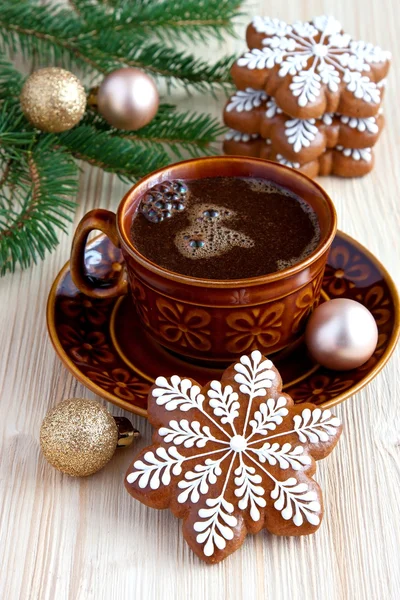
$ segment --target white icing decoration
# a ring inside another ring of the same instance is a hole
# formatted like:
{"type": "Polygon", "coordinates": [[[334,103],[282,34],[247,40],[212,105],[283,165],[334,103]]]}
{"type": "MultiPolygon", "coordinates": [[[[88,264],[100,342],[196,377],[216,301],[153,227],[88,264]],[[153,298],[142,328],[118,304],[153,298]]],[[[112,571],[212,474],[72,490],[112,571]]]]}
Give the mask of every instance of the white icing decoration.
{"type": "Polygon", "coordinates": [[[274,18],[255,16],[252,23],[257,32],[261,33],[265,33],[268,35],[272,35],[283,36],[291,31],[291,26],[285,22],[276,18],[274,18]]]}
{"type": "Polygon", "coordinates": [[[249,134],[240,132],[233,129],[231,129],[226,132],[225,136],[225,140],[232,140],[236,142],[247,142],[259,138],[258,134],[249,134]]]}
{"type": "Polygon", "coordinates": [[[270,97],[267,102],[266,104],[267,108],[266,113],[267,118],[271,118],[275,117],[276,114],[282,114],[283,110],[278,107],[274,98],[270,97]]]}
{"type": "Polygon", "coordinates": [[[315,119],[291,119],[285,122],[285,134],[288,139],[288,142],[293,146],[293,150],[297,153],[301,151],[303,147],[309,147],[311,143],[315,138],[318,132],[318,127],[315,125],[316,121],[315,119]]]}
{"type": "Polygon", "coordinates": [[[279,511],[285,520],[292,520],[296,526],[300,526],[304,523],[304,518],[313,525],[319,525],[320,521],[319,515],[314,513],[320,512],[321,507],[315,490],[309,490],[306,483],[299,483],[294,476],[283,482],[276,481],[276,485],[271,493],[271,498],[275,500],[274,507],[279,511]]]}
{"type": "Polygon", "coordinates": [[[359,149],[345,148],[342,146],[336,146],[335,150],[342,152],[343,155],[354,160],[358,161],[362,160],[369,163],[372,159],[372,148],[363,148],[359,149]]]}
{"type": "Polygon", "coordinates": [[[374,134],[378,133],[379,129],[378,125],[377,125],[375,117],[362,118],[358,118],[346,116],[342,115],[340,118],[341,122],[348,125],[351,129],[356,129],[361,132],[367,131],[374,134]]]}
{"type": "Polygon", "coordinates": [[[342,27],[339,21],[333,18],[332,16],[323,15],[319,16],[313,18],[312,22],[319,32],[320,32],[324,35],[331,35],[339,33],[341,31],[342,27]]]}
{"type": "Polygon", "coordinates": [[[304,107],[309,103],[315,101],[320,94],[321,84],[321,76],[316,73],[312,70],[307,71],[303,70],[292,78],[292,82],[289,87],[292,91],[293,96],[298,97],[298,102],[299,106],[304,107]]]}
{"type": "Polygon", "coordinates": [[[300,163],[290,161],[284,157],[280,154],[277,154],[276,159],[279,163],[285,166],[296,169],[300,168],[300,163]]]}
{"type": "Polygon", "coordinates": [[[188,379],[181,380],[180,376],[175,375],[171,377],[170,382],[164,377],[158,377],[155,382],[157,387],[153,390],[152,395],[157,399],[156,403],[161,406],[165,406],[166,410],[171,411],[179,407],[181,411],[187,411],[195,407],[200,409],[204,400],[204,395],[201,394],[199,386],[193,386],[192,382],[188,379]]]}
{"type": "Polygon", "coordinates": [[[247,441],[245,437],[241,435],[236,435],[232,437],[230,441],[230,445],[231,449],[235,452],[242,452],[247,449],[247,441]]]}
{"type": "Polygon", "coordinates": [[[252,69],[271,69],[276,65],[280,65],[278,74],[282,77],[290,76],[292,80],[288,87],[297,99],[299,106],[304,107],[316,101],[321,92],[321,84],[326,85],[331,92],[337,92],[342,81],[347,84],[346,88],[357,98],[369,103],[380,103],[380,85],[373,82],[363,73],[371,70],[370,65],[384,62],[390,59],[390,54],[379,47],[362,41],[353,41],[350,35],[341,32],[342,26],[337,20],[329,16],[314,17],[312,23],[297,22],[292,26],[277,19],[256,17],[252,23],[257,32],[270,36],[263,40],[264,47],[247,52],[237,61],[238,65],[252,69]]]}
{"type": "Polygon", "coordinates": [[[265,463],[267,461],[270,465],[275,466],[278,462],[280,468],[287,469],[290,467],[296,470],[302,469],[305,466],[311,464],[311,458],[307,455],[303,453],[303,446],[298,446],[293,449],[290,443],[285,443],[281,446],[276,441],[272,445],[266,441],[265,444],[259,449],[252,449],[253,452],[257,454],[261,463],[265,463]]]}
{"type": "Polygon", "coordinates": [[[332,125],[334,116],[335,116],[334,113],[325,113],[322,117],[321,119],[324,124],[328,126],[332,125]]]}
{"type": "Polygon", "coordinates": [[[344,73],[343,81],[347,83],[347,89],[352,92],[354,96],[367,102],[379,103],[380,99],[380,91],[376,84],[370,80],[367,76],[357,72],[353,72],[347,69],[344,73]]]}
{"type": "Polygon", "coordinates": [[[275,486],[270,496],[283,519],[292,521],[296,526],[301,526],[305,520],[314,525],[318,524],[320,507],[316,493],[310,486],[293,476],[281,481],[273,475],[278,467],[289,474],[307,470],[313,461],[302,445],[293,445],[293,434],[297,434],[301,443],[318,444],[335,434],[340,422],[328,411],[304,409],[300,416],[288,417],[287,398],[283,395],[275,399],[268,396],[268,391],[277,380],[272,361],[263,358],[259,351],[253,351],[250,356],[242,356],[234,366],[234,379],[237,391],[230,385],[222,385],[217,381],[211,381],[205,398],[198,386],[188,379],[158,377],[152,393],[158,406],[167,411],[175,410],[174,418],[168,422],[168,426],[159,428],[158,433],[164,444],[153,451],[147,451],[142,458],[134,462],[132,471],[127,476],[128,483],[136,483],[142,489],[158,490],[162,486],[176,485],[178,490],[177,501],[180,505],[188,502],[193,506],[200,504],[193,527],[197,542],[206,556],[212,556],[217,549],[222,550],[234,536],[234,530],[239,522],[234,511],[244,511],[255,523],[262,518],[261,511],[271,501],[266,490],[266,480],[272,481],[275,486]],[[227,499],[226,493],[229,483],[234,492],[234,503],[227,499]],[[178,417],[180,411],[193,416],[193,420],[178,417]],[[182,475],[182,466],[187,460],[191,468],[182,475]],[[238,418],[242,406],[246,412],[244,421],[238,418]],[[207,425],[199,421],[199,412],[207,419],[207,425]]]}
{"type": "Polygon", "coordinates": [[[185,503],[190,495],[190,502],[197,503],[201,496],[207,493],[209,489],[209,485],[214,485],[217,481],[218,477],[222,474],[221,463],[228,455],[227,452],[222,458],[213,460],[211,459],[206,459],[204,464],[196,464],[193,471],[186,471],[184,480],[179,481],[178,486],[179,488],[184,490],[178,497],[177,499],[179,503],[185,503]]]}
{"type": "Polygon", "coordinates": [[[254,412],[253,419],[248,423],[252,430],[252,434],[267,435],[269,431],[275,430],[277,425],[280,425],[283,421],[283,417],[288,414],[288,410],[286,407],[287,402],[285,397],[280,397],[276,400],[270,398],[264,403],[260,405],[259,410],[254,412]]]}
{"type": "Polygon", "coordinates": [[[214,499],[208,498],[206,501],[207,509],[200,509],[198,515],[203,520],[195,522],[193,526],[194,531],[199,532],[195,540],[200,544],[205,543],[203,550],[205,556],[212,556],[216,547],[222,551],[226,546],[226,540],[232,540],[234,536],[232,528],[237,525],[237,519],[232,513],[235,507],[222,496],[214,499]]]}
{"type": "Polygon", "coordinates": [[[309,408],[305,408],[300,415],[296,415],[293,417],[294,425],[294,429],[302,443],[306,442],[307,440],[313,443],[324,442],[328,441],[329,437],[334,434],[336,429],[340,424],[340,420],[336,417],[332,415],[331,411],[327,409],[323,411],[319,408],[315,408],[312,412],[309,408]]]}
{"type": "Polygon", "coordinates": [[[235,480],[234,480],[236,487],[235,492],[235,496],[239,498],[238,507],[242,510],[247,509],[250,503],[250,515],[253,521],[258,521],[260,518],[260,512],[257,506],[264,508],[266,506],[265,491],[263,487],[259,485],[262,481],[262,477],[256,473],[256,469],[252,466],[249,466],[244,463],[242,457],[240,457],[240,463],[235,472],[235,480]]]}
{"type": "Polygon", "coordinates": [[[241,407],[238,401],[238,395],[232,388],[229,384],[223,389],[219,381],[211,381],[210,388],[207,393],[207,394],[210,399],[209,404],[213,409],[214,415],[221,417],[221,423],[225,424],[228,423],[233,424],[234,419],[238,416],[238,409],[241,407]]]}
{"type": "Polygon", "coordinates": [[[149,484],[151,489],[158,489],[161,483],[164,485],[169,485],[171,478],[171,470],[173,475],[180,475],[182,471],[181,465],[184,458],[178,451],[174,445],[168,448],[160,447],[154,453],[149,451],[144,455],[145,463],[141,460],[136,461],[133,466],[136,471],[131,472],[127,477],[128,483],[133,483],[138,479],[139,487],[143,489],[149,484]]]}
{"type": "Polygon", "coordinates": [[[235,382],[240,384],[240,391],[244,394],[249,396],[249,409],[253,399],[267,394],[267,388],[270,388],[275,378],[275,372],[272,370],[273,364],[269,359],[262,360],[263,357],[259,351],[253,351],[250,357],[246,355],[241,357],[239,363],[234,364],[234,369],[236,373],[234,377],[235,382]]]}
{"type": "Polygon", "coordinates": [[[240,112],[248,112],[258,107],[267,100],[267,95],[264,91],[256,90],[248,87],[246,90],[238,90],[235,94],[231,96],[228,104],[225,111],[229,112],[233,111],[240,112]]]}
{"type": "Polygon", "coordinates": [[[176,445],[184,444],[185,448],[190,448],[196,445],[196,447],[201,448],[205,446],[207,442],[216,439],[212,435],[208,426],[201,427],[201,424],[197,421],[190,422],[185,419],[178,421],[172,419],[169,423],[169,427],[163,427],[159,429],[159,435],[163,437],[165,442],[170,443],[172,442],[176,445]]]}
{"type": "Polygon", "coordinates": [[[246,52],[243,56],[239,58],[237,62],[238,66],[244,66],[251,70],[268,68],[271,69],[277,64],[281,63],[284,53],[278,49],[273,50],[270,48],[266,48],[260,49],[256,48],[251,51],[246,52]]]}

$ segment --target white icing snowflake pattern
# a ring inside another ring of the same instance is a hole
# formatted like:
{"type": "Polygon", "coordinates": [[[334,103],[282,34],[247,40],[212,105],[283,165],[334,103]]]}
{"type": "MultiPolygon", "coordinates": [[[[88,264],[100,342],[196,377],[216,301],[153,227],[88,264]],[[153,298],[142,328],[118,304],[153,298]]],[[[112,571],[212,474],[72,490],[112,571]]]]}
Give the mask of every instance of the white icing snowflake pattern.
{"type": "Polygon", "coordinates": [[[229,129],[225,134],[224,139],[228,141],[233,140],[231,141],[240,142],[247,142],[251,140],[257,139],[259,137],[258,134],[253,134],[243,133],[233,129],[229,129]]]}
{"type": "Polygon", "coordinates": [[[322,117],[321,119],[323,123],[323,124],[328,126],[332,125],[335,114],[333,113],[325,113],[322,117]]]}
{"type": "Polygon", "coordinates": [[[259,351],[253,351],[250,356],[244,356],[234,365],[236,392],[230,384],[212,381],[203,395],[201,388],[190,380],[172,376],[169,380],[163,377],[157,378],[152,393],[157,406],[168,412],[174,411],[174,418],[157,431],[168,447],[160,446],[153,451],[144,451],[140,459],[136,460],[127,476],[127,483],[154,490],[170,485],[172,477],[176,478],[178,491],[177,501],[180,505],[188,502],[197,515],[193,526],[197,543],[206,557],[212,557],[217,549],[223,550],[234,537],[239,523],[236,513],[244,510],[252,522],[261,524],[261,510],[270,505],[287,521],[291,521],[297,528],[304,524],[319,525],[321,508],[318,495],[310,480],[295,476],[310,467],[312,459],[308,449],[313,444],[321,444],[337,433],[340,422],[329,410],[307,408],[291,417],[292,400],[276,391],[276,372],[271,361],[263,357],[259,351]],[[191,411],[206,418],[207,426],[189,418],[191,411]],[[190,467],[185,471],[182,467],[188,460],[190,467]],[[269,396],[270,387],[275,398],[269,396]],[[281,470],[278,479],[276,468],[281,470]],[[179,418],[180,411],[186,416],[179,418]],[[231,491],[227,497],[228,485],[231,491]]]}
{"type": "Polygon", "coordinates": [[[379,128],[376,121],[375,117],[362,118],[358,118],[341,115],[340,119],[342,123],[348,125],[351,129],[356,129],[360,132],[368,131],[370,133],[375,134],[379,132],[379,128]]]}
{"type": "Polygon", "coordinates": [[[288,139],[288,141],[292,146],[295,153],[299,153],[304,147],[309,147],[311,143],[315,138],[318,133],[318,128],[316,125],[316,119],[290,119],[285,122],[285,134],[288,139]]]}
{"type": "Polygon", "coordinates": [[[299,169],[301,165],[299,164],[301,163],[291,161],[287,159],[282,155],[281,154],[277,154],[276,159],[276,161],[285,166],[296,169],[299,169]]]}
{"type": "Polygon", "coordinates": [[[272,97],[268,97],[268,99],[266,103],[267,110],[266,111],[266,116],[267,118],[271,118],[275,117],[275,115],[283,113],[282,109],[278,107],[274,98],[272,97]]]}
{"type": "Polygon", "coordinates": [[[299,106],[304,107],[315,101],[321,92],[322,83],[326,85],[331,92],[337,92],[341,82],[345,82],[347,88],[357,98],[369,103],[379,104],[380,100],[380,88],[364,73],[371,70],[371,64],[384,62],[390,58],[390,54],[379,47],[360,41],[353,41],[350,35],[343,33],[341,24],[331,16],[321,16],[313,18],[312,23],[297,22],[291,25],[277,19],[256,17],[253,21],[253,25],[257,32],[270,36],[263,40],[263,48],[249,51],[237,61],[237,65],[251,69],[271,69],[276,65],[280,65],[278,74],[281,78],[290,75],[292,79],[289,88],[297,100],[299,106]]]}
{"type": "Polygon", "coordinates": [[[229,102],[226,108],[227,113],[228,112],[234,111],[239,112],[248,112],[258,107],[267,100],[267,95],[264,91],[260,90],[255,90],[249,87],[244,90],[237,90],[234,95],[230,96],[229,102]]]}
{"type": "Polygon", "coordinates": [[[360,161],[371,162],[372,158],[372,148],[357,148],[359,149],[347,148],[339,145],[334,148],[348,158],[351,158],[356,161],[360,161]]]}

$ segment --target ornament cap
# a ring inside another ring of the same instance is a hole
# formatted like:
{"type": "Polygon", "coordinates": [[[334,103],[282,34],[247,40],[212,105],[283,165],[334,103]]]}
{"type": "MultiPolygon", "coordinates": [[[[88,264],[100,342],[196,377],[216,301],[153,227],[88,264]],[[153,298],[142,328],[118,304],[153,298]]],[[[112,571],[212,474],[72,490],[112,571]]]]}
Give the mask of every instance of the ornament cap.
{"type": "Polygon", "coordinates": [[[140,432],[133,427],[131,422],[125,417],[114,417],[117,427],[118,431],[118,435],[117,448],[124,447],[131,445],[134,439],[140,436],[140,432]]]}

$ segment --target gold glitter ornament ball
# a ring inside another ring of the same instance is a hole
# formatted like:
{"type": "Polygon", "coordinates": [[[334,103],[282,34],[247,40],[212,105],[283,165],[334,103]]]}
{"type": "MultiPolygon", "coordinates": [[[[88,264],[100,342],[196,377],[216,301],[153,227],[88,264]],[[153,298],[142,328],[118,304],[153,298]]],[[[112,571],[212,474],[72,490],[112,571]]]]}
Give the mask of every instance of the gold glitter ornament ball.
{"type": "Polygon", "coordinates": [[[54,133],[65,131],[75,126],[83,117],[86,107],[86,95],[85,90],[78,78],[70,72],[60,68],[52,67],[37,70],[28,77],[22,89],[20,97],[21,107],[26,117],[33,126],[45,132],[54,133]]]}
{"type": "Polygon", "coordinates": [[[62,402],[49,412],[43,421],[40,433],[40,444],[44,455],[48,462],[57,469],[69,475],[80,477],[90,475],[98,471],[107,464],[115,452],[118,440],[118,429],[115,421],[111,414],[96,401],[78,398],[72,398],[62,402]]]}

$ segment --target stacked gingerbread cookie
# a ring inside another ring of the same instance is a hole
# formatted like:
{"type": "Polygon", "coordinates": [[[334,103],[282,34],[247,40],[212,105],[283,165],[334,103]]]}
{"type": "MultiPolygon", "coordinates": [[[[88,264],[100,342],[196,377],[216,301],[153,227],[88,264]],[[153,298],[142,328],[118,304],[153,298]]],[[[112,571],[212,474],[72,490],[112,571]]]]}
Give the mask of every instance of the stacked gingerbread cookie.
{"type": "Polygon", "coordinates": [[[333,17],[319,16],[308,22],[297,22],[291,25],[277,19],[256,17],[248,27],[246,37],[249,51],[237,60],[231,71],[237,90],[229,99],[224,110],[224,121],[229,128],[224,141],[224,153],[268,158],[300,170],[310,176],[333,174],[346,177],[362,176],[372,170],[374,161],[373,148],[380,135],[384,122],[381,106],[386,77],[390,64],[390,53],[368,43],[352,40],[351,36],[343,32],[341,24],[333,17]]]}

